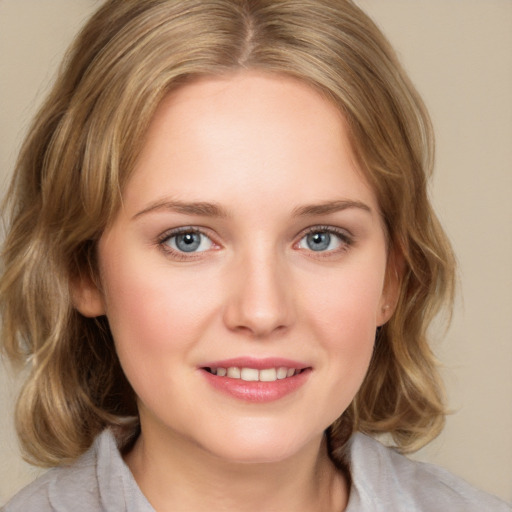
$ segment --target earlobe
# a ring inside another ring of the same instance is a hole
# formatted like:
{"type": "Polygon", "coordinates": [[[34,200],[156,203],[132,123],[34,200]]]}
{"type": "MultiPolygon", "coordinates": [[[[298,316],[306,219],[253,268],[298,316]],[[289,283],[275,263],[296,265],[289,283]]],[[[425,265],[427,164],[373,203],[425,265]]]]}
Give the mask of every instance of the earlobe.
{"type": "Polygon", "coordinates": [[[73,304],[76,310],[86,317],[92,318],[104,315],[105,311],[103,296],[100,290],[90,277],[79,276],[71,282],[71,293],[73,304]]]}
{"type": "Polygon", "coordinates": [[[377,327],[380,327],[387,323],[389,319],[390,319],[395,309],[396,305],[397,304],[393,305],[387,303],[383,303],[381,307],[380,311],[377,316],[377,327]]]}
{"type": "Polygon", "coordinates": [[[400,295],[401,286],[403,271],[403,257],[394,251],[389,255],[388,263],[383,291],[379,305],[380,309],[377,313],[377,326],[381,326],[389,321],[396,309],[400,295]]]}

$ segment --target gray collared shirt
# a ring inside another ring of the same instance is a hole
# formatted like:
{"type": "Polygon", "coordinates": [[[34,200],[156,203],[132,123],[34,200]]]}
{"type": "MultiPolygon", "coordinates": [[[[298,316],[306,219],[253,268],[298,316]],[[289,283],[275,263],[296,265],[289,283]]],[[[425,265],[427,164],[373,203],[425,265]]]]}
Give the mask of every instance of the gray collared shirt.
{"type": "MultiPolygon", "coordinates": [[[[362,434],[354,434],[346,448],[347,460],[352,480],[349,502],[345,512],[485,512],[511,512],[512,508],[497,498],[478,490],[445,470],[433,465],[413,461],[384,446],[377,441],[362,434]]],[[[53,468],[22,490],[3,508],[1,512],[155,512],[137,485],[129,469],[124,462],[112,433],[107,429],[96,440],[90,449],[71,466],[53,468]]]]}

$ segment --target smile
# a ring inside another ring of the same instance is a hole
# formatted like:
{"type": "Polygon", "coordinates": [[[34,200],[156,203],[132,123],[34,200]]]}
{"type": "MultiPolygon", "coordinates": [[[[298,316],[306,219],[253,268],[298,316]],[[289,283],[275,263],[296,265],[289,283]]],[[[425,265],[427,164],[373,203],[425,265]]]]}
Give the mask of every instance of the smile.
{"type": "Polygon", "coordinates": [[[294,376],[303,371],[301,369],[282,367],[259,369],[247,367],[239,367],[234,366],[226,368],[220,367],[216,367],[206,368],[204,369],[213,375],[221,377],[225,377],[232,379],[242,380],[248,382],[254,382],[258,381],[263,382],[273,382],[279,380],[283,380],[294,376]]]}
{"type": "Polygon", "coordinates": [[[271,357],[257,358],[249,356],[241,356],[228,359],[205,362],[198,367],[206,381],[214,390],[237,400],[253,403],[266,403],[281,399],[292,394],[306,384],[313,372],[313,368],[308,361],[300,361],[279,357],[271,357]]]}

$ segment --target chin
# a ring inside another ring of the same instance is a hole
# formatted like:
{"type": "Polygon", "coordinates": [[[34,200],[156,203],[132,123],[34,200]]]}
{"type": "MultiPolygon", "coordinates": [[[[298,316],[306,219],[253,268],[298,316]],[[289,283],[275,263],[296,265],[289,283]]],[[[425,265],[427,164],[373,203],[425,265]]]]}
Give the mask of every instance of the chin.
{"type": "Polygon", "coordinates": [[[277,432],[267,429],[252,428],[248,431],[239,431],[235,433],[230,433],[217,440],[208,447],[204,446],[211,453],[228,462],[240,464],[261,464],[278,463],[289,459],[306,450],[310,446],[315,445],[316,452],[323,436],[323,432],[313,437],[300,436],[296,431],[294,436],[289,429],[277,432]]]}

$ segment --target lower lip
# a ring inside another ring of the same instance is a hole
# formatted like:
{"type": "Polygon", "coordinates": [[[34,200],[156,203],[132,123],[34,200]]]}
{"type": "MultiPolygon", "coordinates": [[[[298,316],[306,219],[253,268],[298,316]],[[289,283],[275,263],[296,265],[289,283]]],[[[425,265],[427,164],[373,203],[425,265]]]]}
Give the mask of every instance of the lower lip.
{"type": "Polygon", "coordinates": [[[293,393],[303,386],[311,373],[311,369],[305,369],[300,373],[291,377],[270,382],[252,381],[245,381],[241,379],[236,379],[217,376],[205,370],[201,370],[209,384],[216,389],[239,400],[257,403],[264,403],[276,401],[288,395],[293,393]]]}

